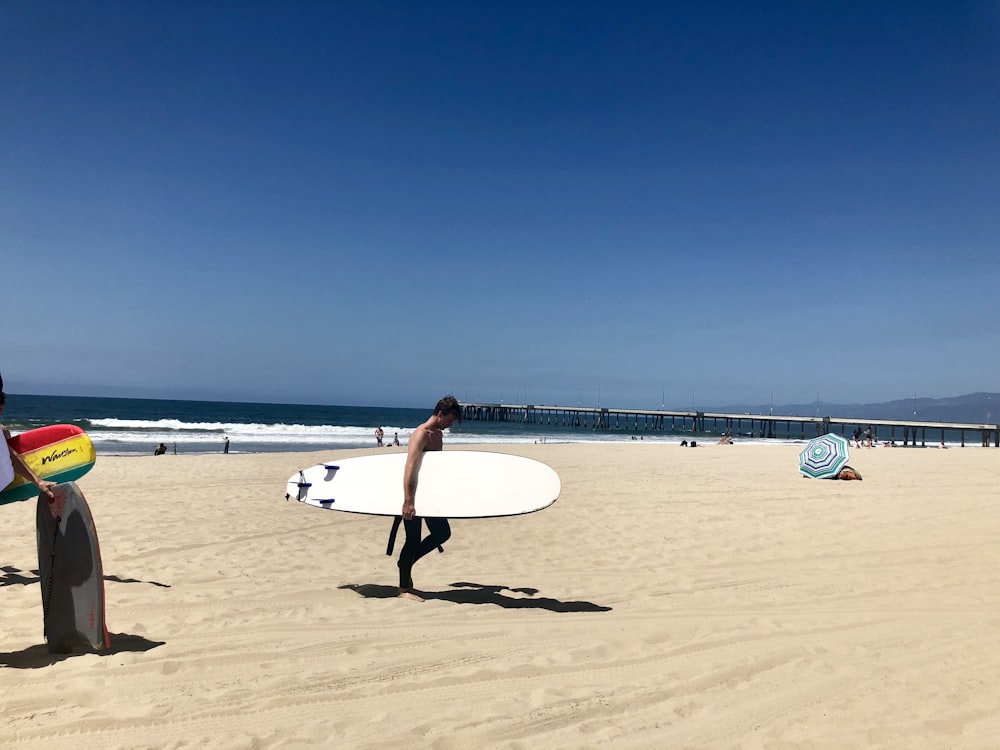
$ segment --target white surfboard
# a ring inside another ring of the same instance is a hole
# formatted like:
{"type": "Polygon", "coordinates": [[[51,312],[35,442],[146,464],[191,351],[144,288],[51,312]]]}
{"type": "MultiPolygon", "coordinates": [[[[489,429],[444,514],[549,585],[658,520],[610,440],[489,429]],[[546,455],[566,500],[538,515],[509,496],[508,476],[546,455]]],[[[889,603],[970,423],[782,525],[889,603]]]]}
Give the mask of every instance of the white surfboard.
{"type": "MultiPolygon", "coordinates": [[[[544,463],[519,456],[489,452],[449,450],[424,453],[419,475],[415,507],[419,517],[478,518],[519,515],[544,509],[557,500],[561,490],[561,482],[556,472],[544,463]]],[[[334,460],[305,469],[289,478],[286,496],[319,508],[372,515],[395,516],[400,514],[403,500],[403,475],[406,459],[404,452],[334,460]]]]}

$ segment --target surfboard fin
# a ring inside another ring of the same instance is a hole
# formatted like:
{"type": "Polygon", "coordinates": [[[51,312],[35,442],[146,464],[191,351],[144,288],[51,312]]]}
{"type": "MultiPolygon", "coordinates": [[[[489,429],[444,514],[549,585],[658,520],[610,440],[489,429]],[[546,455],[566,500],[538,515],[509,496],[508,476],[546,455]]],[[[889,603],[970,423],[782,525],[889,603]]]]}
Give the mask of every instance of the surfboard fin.
{"type": "MultiPolygon", "coordinates": [[[[307,482],[304,476],[304,472],[300,470],[299,475],[299,482],[297,483],[298,491],[298,495],[297,500],[301,502],[308,493],[308,489],[313,485],[311,483],[307,482]]],[[[286,501],[288,500],[288,496],[286,493],[286,501]]]]}

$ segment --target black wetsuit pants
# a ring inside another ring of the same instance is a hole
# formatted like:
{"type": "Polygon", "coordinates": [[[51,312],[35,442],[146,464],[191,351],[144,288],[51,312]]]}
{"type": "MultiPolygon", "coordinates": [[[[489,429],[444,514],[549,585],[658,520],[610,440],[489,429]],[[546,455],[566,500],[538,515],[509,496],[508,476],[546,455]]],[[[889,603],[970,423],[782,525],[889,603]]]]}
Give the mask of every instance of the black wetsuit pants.
{"type": "Polygon", "coordinates": [[[403,520],[406,538],[398,560],[400,588],[409,589],[413,586],[411,574],[412,566],[425,555],[448,540],[451,534],[449,522],[447,518],[425,518],[416,517],[410,520],[403,520]],[[422,529],[421,525],[422,521],[426,521],[429,535],[421,540],[422,529]]]}

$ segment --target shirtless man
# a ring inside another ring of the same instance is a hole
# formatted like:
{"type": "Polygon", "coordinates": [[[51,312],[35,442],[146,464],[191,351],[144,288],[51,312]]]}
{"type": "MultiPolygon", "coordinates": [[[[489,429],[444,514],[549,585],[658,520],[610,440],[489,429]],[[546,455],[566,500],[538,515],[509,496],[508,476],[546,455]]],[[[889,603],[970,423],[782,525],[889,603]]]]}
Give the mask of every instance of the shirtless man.
{"type": "MultiPolygon", "coordinates": [[[[19,454],[10,447],[8,442],[12,437],[5,426],[0,425],[3,434],[4,444],[0,449],[0,489],[4,488],[13,478],[13,473],[21,476],[35,484],[51,501],[55,499],[52,489],[55,485],[50,482],[40,479],[31,469],[19,454]]],[[[2,376],[0,376],[0,414],[2,414],[5,404],[5,395],[3,391],[3,383],[2,376]]]]}
{"type": "Polygon", "coordinates": [[[421,602],[423,598],[414,592],[411,573],[412,567],[420,558],[449,539],[451,532],[447,518],[430,518],[422,519],[416,513],[416,500],[419,472],[424,453],[428,451],[439,451],[443,449],[443,431],[461,419],[461,408],[458,401],[452,396],[446,396],[437,403],[433,415],[424,423],[415,429],[410,437],[403,479],[404,499],[401,512],[406,536],[406,541],[400,553],[398,562],[399,572],[399,597],[421,602]],[[421,541],[422,520],[426,520],[429,535],[421,541]]]}

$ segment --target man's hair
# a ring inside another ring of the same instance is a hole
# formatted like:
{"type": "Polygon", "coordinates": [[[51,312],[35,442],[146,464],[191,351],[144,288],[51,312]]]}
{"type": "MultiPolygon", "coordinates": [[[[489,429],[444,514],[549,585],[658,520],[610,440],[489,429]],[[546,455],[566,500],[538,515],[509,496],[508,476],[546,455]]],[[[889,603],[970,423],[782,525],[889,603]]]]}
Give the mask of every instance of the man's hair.
{"type": "Polygon", "coordinates": [[[447,395],[438,401],[435,408],[435,414],[451,415],[455,417],[456,421],[462,421],[462,413],[461,406],[456,398],[451,395],[447,395]]]}

